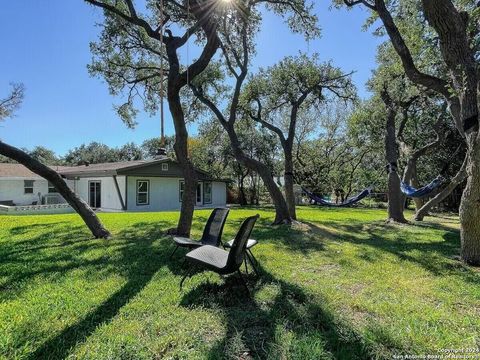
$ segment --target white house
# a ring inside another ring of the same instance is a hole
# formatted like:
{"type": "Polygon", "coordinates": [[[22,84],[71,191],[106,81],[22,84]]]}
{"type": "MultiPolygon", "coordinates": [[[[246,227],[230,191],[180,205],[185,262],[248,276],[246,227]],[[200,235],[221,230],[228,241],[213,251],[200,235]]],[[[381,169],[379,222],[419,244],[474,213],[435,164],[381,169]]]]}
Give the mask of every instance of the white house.
{"type": "MultiPolygon", "coordinates": [[[[105,211],[153,211],[176,210],[180,209],[184,183],[180,165],[174,161],[165,158],[159,160],[122,162],[86,165],[71,167],[62,167],[57,170],[73,190],[93,208],[105,211]]],[[[0,204],[7,205],[28,205],[45,203],[49,196],[54,190],[47,181],[40,178],[21,165],[0,164],[0,204]]],[[[226,206],[226,186],[227,180],[215,179],[203,171],[197,170],[199,181],[197,192],[197,208],[226,206]]]]}
{"type": "MultiPolygon", "coordinates": [[[[0,163],[0,205],[14,206],[15,205],[19,206],[36,205],[57,203],[65,201],[56,193],[55,188],[47,181],[20,164],[6,164],[0,163]]],[[[74,181],[66,180],[67,184],[74,190],[74,181]]],[[[67,167],[52,167],[54,170],[59,171],[67,167]]]]}

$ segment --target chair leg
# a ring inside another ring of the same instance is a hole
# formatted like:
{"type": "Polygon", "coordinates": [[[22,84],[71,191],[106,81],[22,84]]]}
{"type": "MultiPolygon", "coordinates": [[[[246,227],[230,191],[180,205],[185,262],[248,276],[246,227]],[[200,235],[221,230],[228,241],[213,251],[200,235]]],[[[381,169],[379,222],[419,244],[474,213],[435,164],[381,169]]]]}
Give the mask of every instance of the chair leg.
{"type": "Polygon", "coordinates": [[[258,264],[258,262],[256,258],[254,256],[251,250],[252,249],[247,249],[247,251],[253,260],[254,260],[255,264],[258,264]]]}
{"type": "Polygon", "coordinates": [[[256,263],[257,263],[256,259],[254,258],[252,253],[250,252],[246,252],[246,259],[248,258],[249,261],[252,267],[253,268],[256,275],[259,276],[259,273],[257,268],[255,264],[256,263]]]}
{"type": "Polygon", "coordinates": [[[178,250],[179,246],[177,245],[172,253],[171,253],[169,258],[171,259],[177,250],[178,250]]]}
{"type": "Polygon", "coordinates": [[[248,276],[248,269],[247,260],[247,256],[245,256],[244,261],[246,273],[248,276]]]}
{"type": "Polygon", "coordinates": [[[183,288],[183,284],[184,282],[187,278],[192,276],[193,270],[191,267],[187,272],[182,279],[180,283],[180,290],[184,289],[183,288]]]}
{"type": "Polygon", "coordinates": [[[250,291],[241,272],[240,270],[237,270],[238,273],[242,283],[245,288],[247,293],[249,297],[251,296],[250,291]]]}

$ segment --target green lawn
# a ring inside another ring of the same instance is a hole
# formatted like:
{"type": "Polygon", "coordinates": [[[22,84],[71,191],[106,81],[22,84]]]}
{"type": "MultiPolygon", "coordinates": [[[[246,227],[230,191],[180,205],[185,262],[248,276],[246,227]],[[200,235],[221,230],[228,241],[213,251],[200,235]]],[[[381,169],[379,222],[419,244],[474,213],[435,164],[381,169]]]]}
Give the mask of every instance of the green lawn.
{"type": "MultiPolygon", "coordinates": [[[[297,212],[303,224],[292,229],[269,227],[274,215],[271,210],[232,210],[223,235],[231,239],[244,217],[259,212],[261,217],[252,235],[261,242],[253,251],[261,264],[262,278],[248,277],[253,299],[245,299],[245,292],[237,278],[231,277],[224,280],[212,273],[197,274],[186,282],[182,291],[178,286],[185,270],[181,266],[183,253],[178,252],[172,260],[167,257],[173,249],[170,238],[162,232],[175,225],[178,213],[101,214],[102,219],[115,236],[110,240],[92,240],[77,215],[0,217],[0,358],[13,359],[65,358],[98,359],[251,359],[352,359],[389,358],[394,354],[432,354],[444,348],[456,349],[477,347],[480,343],[480,271],[465,266],[456,260],[459,250],[458,221],[451,217],[430,218],[420,226],[384,225],[385,210],[303,208],[297,212]]],[[[198,211],[195,218],[194,235],[199,235],[210,211],[198,211]]]]}

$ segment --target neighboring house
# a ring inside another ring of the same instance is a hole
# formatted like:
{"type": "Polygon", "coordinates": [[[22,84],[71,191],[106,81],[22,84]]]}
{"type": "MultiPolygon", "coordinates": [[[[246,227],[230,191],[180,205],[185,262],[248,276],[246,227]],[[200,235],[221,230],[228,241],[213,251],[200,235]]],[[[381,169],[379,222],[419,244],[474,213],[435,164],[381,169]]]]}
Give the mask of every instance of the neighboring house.
{"type": "MultiPolygon", "coordinates": [[[[58,172],[63,176],[71,188],[93,208],[108,211],[151,211],[174,210],[180,210],[184,184],[182,172],[180,166],[177,162],[165,158],[160,160],[123,162],[96,164],[58,168],[58,172]]],[[[47,181],[37,176],[21,165],[13,164],[0,164],[0,204],[13,203],[17,205],[29,205],[36,201],[39,205],[43,197],[54,191],[47,181]]],[[[226,206],[226,186],[227,180],[215,179],[203,171],[197,170],[199,181],[197,192],[197,207],[211,207],[226,206]]]]}
{"type": "MultiPolygon", "coordinates": [[[[50,185],[48,181],[39,176],[20,164],[8,164],[0,163],[0,205],[20,206],[58,203],[64,202],[63,198],[57,194],[55,188],[50,185]]],[[[65,167],[51,166],[54,170],[59,171],[67,168],[65,167]]],[[[73,190],[75,182],[67,180],[67,183],[73,190]]]]}

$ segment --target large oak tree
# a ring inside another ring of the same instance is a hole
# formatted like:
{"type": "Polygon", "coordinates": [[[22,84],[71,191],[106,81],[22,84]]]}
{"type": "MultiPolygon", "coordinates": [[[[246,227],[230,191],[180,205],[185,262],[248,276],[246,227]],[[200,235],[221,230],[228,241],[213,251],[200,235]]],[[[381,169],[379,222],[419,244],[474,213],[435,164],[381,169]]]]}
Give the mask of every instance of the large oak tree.
{"type": "Polygon", "coordinates": [[[312,108],[319,112],[325,101],[332,101],[332,96],[340,98],[346,101],[352,101],[356,99],[355,89],[351,81],[350,74],[345,74],[338,68],[329,63],[320,63],[316,54],[311,58],[304,54],[283,59],[277,64],[269,68],[262,70],[249,81],[242,95],[242,99],[251,118],[277,136],[283,149],[284,161],[285,196],[289,212],[292,219],[296,219],[294,184],[294,144],[298,143],[297,128],[301,127],[301,121],[310,118],[302,116],[302,112],[312,108]]]}

